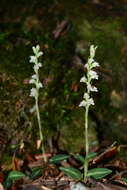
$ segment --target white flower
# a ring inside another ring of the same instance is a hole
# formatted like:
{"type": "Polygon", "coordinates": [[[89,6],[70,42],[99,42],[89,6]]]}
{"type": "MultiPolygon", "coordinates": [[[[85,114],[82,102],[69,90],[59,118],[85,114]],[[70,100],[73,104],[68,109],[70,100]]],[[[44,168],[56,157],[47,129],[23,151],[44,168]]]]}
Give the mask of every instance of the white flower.
{"type": "Polygon", "coordinates": [[[88,84],[87,87],[88,90],[94,92],[94,91],[97,92],[99,90],[94,86],[90,86],[92,85],[88,84]]]}
{"type": "Polygon", "coordinates": [[[37,92],[36,88],[32,88],[30,92],[30,96],[35,97],[36,97],[37,93],[37,92]]]}
{"type": "Polygon", "coordinates": [[[85,64],[85,68],[90,69],[94,68],[95,67],[99,67],[100,66],[99,63],[94,61],[94,59],[90,58],[88,59],[88,63],[85,64]]]}
{"type": "Polygon", "coordinates": [[[98,62],[93,62],[92,64],[92,68],[95,67],[99,67],[100,66],[98,62]]]}
{"type": "Polygon", "coordinates": [[[37,58],[41,56],[42,54],[43,56],[43,52],[40,51],[40,46],[38,44],[35,48],[35,46],[32,47],[34,53],[37,57],[37,58]]]}
{"type": "Polygon", "coordinates": [[[90,69],[89,74],[92,80],[93,79],[98,79],[98,75],[95,71],[91,70],[90,69]]]}
{"type": "Polygon", "coordinates": [[[32,79],[37,79],[38,77],[35,73],[33,76],[32,74],[32,79]]]}
{"type": "Polygon", "coordinates": [[[93,98],[89,98],[91,99],[88,99],[88,105],[91,106],[89,105],[94,105],[94,101],[93,98]]]}
{"type": "Polygon", "coordinates": [[[37,53],[37,57],[41,57],[39,56],[43,55],[43,51],[42,53],[41,51],[37,53]]]}
{"type": "Polygon", "coordinates": [[[84,93],[83,99],[84,98],[85,100],[89,99],[89,94],[88,93],[84,93]]]}
{"type": "Polygon", "coordinates": [[[35,79],[30,79],[29,83],[32,84],[36,83],[35,82],[35,79]]]}
{"type": "Polygon", "coordinates": [[[39,62],[38,65],[40,67],[42,67],[42,63],[39,62]]]}
{"type": "Polygon", "coordinates": [[[87,103],[84,99],[81,103],[80,101],[79,107],[86,107],[87,103]]]}
{"type": "Polygon", "coordinates": [[[36,56],[30,56],[30,63],[35,63],[37,60],[36,56]]]}
{"type": "Polygon", "coordinates": [[[80,80],[80,82],[82,82],[86,83],[87,81],[87,79],[84,75],[80,80]]]}
{"type": "Polygon", "coordinates": [[[91,90],[91,91],[96,92],[98,92],[98,90],[94,85],[91,90]]]}
{"type": "Polygon", "coordinates": [[[79,107],[86,107],[87,106],[94,105],[94,102],[92,98],[89,98],[89,99],[81,101],[79,105],[79,107]]]}
{"type": "Polygon", "coordinates": [[[43,87],[42,83],[38,82],[40,83],[37,83],[37,87],[39,88],[43,88],[43,87]]]}
{"type": "Polygon", "coordinates": [[[34,68],[33,66],[35,73],[38,69],[39,71],[39,68],[43,65],[40,63],[36,64],[35,63],[34,68]]]}
{"type": "Polygon", "coordinates": [[[94,45],[91,45],[90,48],[90,57],[93,58],[95,56],[95,52],[97,47],[94,47],[94,45]]]}

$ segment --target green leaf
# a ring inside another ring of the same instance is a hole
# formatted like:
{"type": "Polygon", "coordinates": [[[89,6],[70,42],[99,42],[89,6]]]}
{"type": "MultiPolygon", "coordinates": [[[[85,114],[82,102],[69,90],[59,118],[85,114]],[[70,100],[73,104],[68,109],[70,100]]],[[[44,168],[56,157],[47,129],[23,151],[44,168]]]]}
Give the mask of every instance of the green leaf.
{"type": "Polygon", "coordinates": [[[78,154],[74,156],[77,160],[84,164],[85,160],[85,158],[81,155],[78,154]]]}
{"type": "Polygon", "coordinates": [[[88,176],[95,178],[96,179],[100,179],[110,174],[112,171],[106,168],[96,168],[88,170],[87,176],[90,177],[88,176]]]}
{"type": "Polygon", "coordinates": [[[60,167],[60,170],[64,172],[64,174],[74,179],[78,179],[78,180],[82,178],[82,175],[80,171],[79,170],[72,167],[64,168],[66,167],[60,167]]]}
{"type": "Polygon", "coordinates": [[[120,178],[126,183],[127,183],[127,178],[123,177],[124,178],[120,178]]]}
{"type": "Polygon", "coordinates": [[[59,155],[54,156],[49,160],[51,164],[52,163],[58,163],[64,160],[66,160],[71,156],[63,154],[59,154],[59,155]]]}
{"type": "Polygon", "coordinates": [[[89,160],[95,157],[97,154],[96,152],[89,152],[87,156],[88,161],[89,160]]]}
{"type": "Polygon", "coordinates": [[[8,176],[8,179],[14,181],[19,179],[26,176],[25,175],[25,174],[19,171],[11,171],[8,176]]]}
{"type": "Polygon", "coordinates": [[[40,176],[41,176],[42,172],[42,168],[38,167],[34,168],[33,168],[31,176],[31,179],[35,179],[40,176]]]}
{"type": "Polygon", "coordinates": [[[25,174],[19,171],[11,171],[8,175],[8,177],[6,179],[4,183],[4,187],[7,188],[11,187],[12,183],[17,180],[23,177],[25,177],[25,174]]]}
{"type": "Polygon", "coordinates": [[[11,181],[8,177],[4,182],[3,184],[5,188],[7,188],[11,187],[12,183],[12,179],[11,181]]]}
{"type": "MultiPolygon", "coordinates": [[[[78,155],[73,156],[82,163],[84,164],[84,163],[86,159],[86,157],[85,159],[82,155],[76,154],[78,155]]],[[[98,154],[94,152],[89,152],[91,153],[88,153],[87,157],[87,161],[88,161],[93,158],[98,154]]]]}

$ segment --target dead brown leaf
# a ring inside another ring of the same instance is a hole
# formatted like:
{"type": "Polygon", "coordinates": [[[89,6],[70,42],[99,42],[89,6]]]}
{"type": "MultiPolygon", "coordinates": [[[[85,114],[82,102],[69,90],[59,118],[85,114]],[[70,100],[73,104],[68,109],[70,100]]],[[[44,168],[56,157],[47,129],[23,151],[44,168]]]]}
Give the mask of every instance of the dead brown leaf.
{"type": "Polygon", "coordinates": [[[116,146],[112,147],[111,147],[107,149],[102,153],[97,156],[92,160],[91,159],[90,165],[92,165],[100,163],[102,161],[112,157],[117,154],[118,150],[118,147],[116,146]]]}

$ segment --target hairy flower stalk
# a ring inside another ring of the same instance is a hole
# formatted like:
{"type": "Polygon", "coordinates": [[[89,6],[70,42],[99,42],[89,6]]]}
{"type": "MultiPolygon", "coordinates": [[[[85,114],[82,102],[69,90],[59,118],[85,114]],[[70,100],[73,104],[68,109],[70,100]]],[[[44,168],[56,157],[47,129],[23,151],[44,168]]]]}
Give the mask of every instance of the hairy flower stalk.
{"type": "Polygon", "coordinates": [[[39,72],[38,72],[40,67],[42,67],[42,65],[39,61],[39,57],[44,54],[40,50],[40,48],[38,44],[36,47],[32,47],[34,55],[32,56],[30,56],[30,63],[34,63],[34,67],[33,67],[35,74],[33,75],[32,76],[29,82],[29,83],[34,85],[35,87],[31,89],[30,96],[35,98],[35,106],[37,117],[38,124],[39,128],[39,132],[41,144],[42,152],[44,160],[44,162],[47,162],[47,159],[45,155],[45,149],[43,144],[44,142],[44,135],[43,137],[41,122],[40,117],[40,113],[38,104],[39,92],[40,88],[43,88],[43,86],[39,79],[39,72]]]}
{"type": "Polygon", "coordinates": [[[98,91],[96,87],[92,85],[92,80],[95,79],[97,80],[98,78],[98,74],[93,70],[92,69],[99,66],[99,62],[98,64],[94,59],[95,53],[97,47],[94,47],[94,45],[91,45],[90,48],[90,55],[86,64],[85,63],[85,68],[87,68],[87,72],[80,80],[80,82],[82,82],[86,84],[86,92],[84,92],[83,99],[79,105],[79,107],[85,107],[85,132],[85,144],[86,158],[84,164],[84,179],[85,183],[87,180],[88,164],[88,157],[89,149],[88,132],[88,121],[89,107],[92,105],[94,105],[94,101],[92,97],[91,99],[91,92],[96,92],[98,91]]]}

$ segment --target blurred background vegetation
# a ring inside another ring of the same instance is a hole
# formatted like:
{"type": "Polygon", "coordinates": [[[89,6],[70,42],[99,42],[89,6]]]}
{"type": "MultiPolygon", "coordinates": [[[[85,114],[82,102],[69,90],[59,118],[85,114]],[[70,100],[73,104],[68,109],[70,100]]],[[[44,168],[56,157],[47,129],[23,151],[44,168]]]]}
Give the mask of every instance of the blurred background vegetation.
{"type": "Polygon", "coordinates": [[[99,90],[94,96],[96,105],[91,108],[89,119],[90,120],[89,131],[90,144],[91,148],[97,147],[100,143],[106,146],[116,141],[119,143],[127,143],[127,50],[127,0],[81,0],[19,0],[1,0],[0,5],[0,133],[1,151],[9,150],[14,145],[18,146],[23,140],[26,147],[36,147],[35,143],[38,136],[38,127],[36,123],[36,113],[30,113],[35,100],[29,97],[30,89],[29,80],[33,72],[33,66],[29,61],[29,56],[32,55],[32,46],[39,44],[44,54],[42,58],[43,66],[40,71],[40,78],[44,86],[40,94],[40,107],[42,124],[45,134],[45,141],[47,145],[47,149],[51,147],[51,141],[63,151],[76,152],[81,152],[83,145],[84,109],[77,107],[82,98],[84,87],[79,81],[84,72],[83,65],[87,60],[89,53],[89,48],[91,44],[98,46],[96,54],[96,60],[100,63],[100,67],[97,71],[100,77],[96,84],[99,90]]]}

